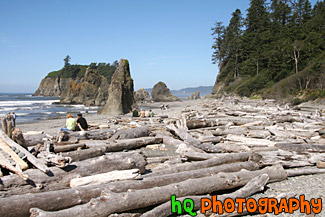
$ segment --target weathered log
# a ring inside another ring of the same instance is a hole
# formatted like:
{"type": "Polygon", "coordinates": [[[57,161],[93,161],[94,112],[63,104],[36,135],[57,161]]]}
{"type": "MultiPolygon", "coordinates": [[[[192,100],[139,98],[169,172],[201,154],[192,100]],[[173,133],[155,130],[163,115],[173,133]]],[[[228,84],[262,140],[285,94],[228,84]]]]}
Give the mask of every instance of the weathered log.
{"type": "Polygon", "coordinates": [[[71,151],[77,149],[83,149],[87,147],[85,144],[73,144],[71,145],[66,145],[54,146],[54,151],[55,153],[64,152],[71,151]]]}
{"type": "Polygon", "coordinates": [[[300,168],[298,169],[287,169],[286,171],[288,175],[288,177],[299,176],[304,175],[321,174],[325,173],[325,169],[311,168],[300,168]]]}
{"type": "Polygon", "coordinates": [[[108,143],[106,146],[105,144],[106,152],[110,152],[119,151],[136,149],[146,145],[153,144],[157,144],[162,143],[163,139],[162,138],[154,137],[144,137],[140,138],[119,140],[115,143],[108,143]]]}
{"type": "Polygon", "coordinates": [[[6,117],[3,117],[2,115],[1,120],[2,130],[3,130],[6,135],[8,133],[7,128],[7,124],[6,117]]]}
{"type": "Polygon", "coordinates": [[[11,140],[8,136],[3,133],[5,132],[0,131],[0,138],[12,148],[15,147],[13,148],[17,149],[26,156],[28,161],[31,163],[37,168],[45,173],[49,173],[50,171],[51,170],[38,159],[24,148],[22,147],[18,144],[11,140]]]}
{"type": "Polygon", "coordinates": [[[220,156],[219,154],[212,154],[204,153],[192,152],[186,151],[181,154],[181,157],[185,157],[186,158],[190,161],[200,161],[209,159],[220,156]]]}
{"type": "Polygon", "coordinates": [[[7,123],[7,134],[10,139],[12,138],[13,126],[12,122],[10,119],[7,123]]]}
{"type": "Polygon", "coordinates": [[[9,217],[28,216],[30,208],[35,207],[50,211],[59,210],[71,207],[75,205],[87,203],[92,198],[99,197],[101,192],[106,189],[118,193],[127,191],[130,189],[144,189],[167,185],[173,183],[180,182],[188,179],[209,176],[217,174],[220,172],[235,172],[241,170],[241,169],[254,170],[258,169],[257,164],[252,162],[240,162],[238,163],[228,164],[212,167],[207,170],[205,168],[193,171],[187,172],[186,171],[178,173],[152,177],[143,178],[143,180],[130,180],[92,186],[85,186],[72,189],[66,189],[62,190],[15,196],[4,198],[0,198],[0,216],[5,213],[11,210],[9,217]]]}
{"type": "Polygon", "coordinates": [[[141,173],[145,173],[145,168],[146,162],[144,158],[141,154],[136,152],[132,153],[122,153],[111,155],[101,156],[103,157],[73,163],[62,169],[58,168],[52,168],[52,175],[50,176],[40,172],[39,170],[31,169],[26,171],[25,174],[29,176],[30,182],[25,182],[19,178],[15,175],[6,176],[1,179],[5,191],[1,192],[0,193],[1,196],[6,196],[10,195],[40,192],[47,191],[57,190],[61,189],[68,188],[70,183],[71,179],[78,177],[82,177],[117,170],[133,169],[135,168],[139,169],[141,173]]]}
{"type": "Polygon", "coordinates": [[[244,144],[250,147],[259,146],[273,146],[277,143],[272,141],[264,139],[258,139],[250,138],[242,136],[232,135],[228,135],[226,139],[230,141],[239,142],[244,144]]]}
{"type": "Polygon", "coordinates": [[[325,152],[325,145],[320,145],[306,144],[302,144],[284,143],[279,143],[275,144],[275,146],[281,149],[286,150],[300,152],[314,152],[321,153],[325,152]]]}
{"type": "Polygon", "coordinates": [[[15,128],[12,133],[12,140],[16,142],[17,144],[21,145],[21,146],[26,148],[26,143],[22,132],[19,128],[15,128]]]}
{"type": "Polygon", "coordinates": [[[0,151],[1,149],[5,152],[13,159],[11,160],[14,160],[16,164],[18,164],[21,170],[26,170],[28,168],[28,164],[19,157],[16,152],[14,152],[0,137],[0,151]]]}
{"type": "Polygon", "coordinates": [[[117,131],[112,137],[112,139],[129,139],[133,138],[146,137],[150,136],[151,132],[151,130],[146,126],[142,126],[144,127],[130,128],[132,129],[121,130],[117,131]]]}
{"type": "Polygon", "coordinates": [[[87,159],[103,155],[107,152],[115,152],[119,151],[136,149],[146,145],[160,143],[163,141],[162,138],[156,137],[144,137],[140,138],[120,140],[119,140],[115,143],[107,141],[97,142],[98,146],[95,146],[92,141],[83,140],[87,147],[90,143],[91,148],[82,150],[73,151],[66,153],[62,153],[62,156],[69,157],[71,157],[72,161],[78,161],[87,159]]]}
{"type": "Polygon", "coordinates": [[[106,151],[105,147],[101,146],[103,147],[91,147],[93,148],[79,150],[67,152],[66,153],[62,153],[60,154],[64,157],[70,157],[72,162],[74,162],[86,160],[92,158],[98,157],[104,155],[105,155],[106,151]]]}
{"type": "Polygon", "coordinates": [[[97,140],[106,140],[112,137],[116,131],[115,129],[100,129],[96,130],[86,131],[68,132],[60,132],[60,141],[66,141],[90,139],[97,140]]]}
{"type": "Polygon", "coordinates": [[[174,124],[171,124],[166,127],[166,128],[172,132],[173,132],[184,141],[188,143],[190,145],[203,150],[207,152],[214,153],[218,153],[223,152],[222,148],[219,147],[211,144],[201,144],[200,141],[194,138],[189,134],[187,130],[181,128],[177,128],[174,124]]]}
{"type": "Polygon", "coordinates": [[[173,167],[154,172],[149,174],[145,174],[144,176],[156,176],[166,174],[176,173],[184,171],[193,170],[215,166],[229,163],[246,161],[249,159],[250,155],[249,153],[235,153],[233,154],[223,154],[222,156],[210,159],[203,161],[190,163],[186,163],[178,165],[173,166],[173,167]]]}
{"type": "Polygon", "coordinates": [[[44,142],[43,138],[44,138],[48,137],[44,134],[35,134],[37,135],[29,134],[24,134],[25,143],[25,147],[28,147],[37,145],[38,143],[43,144],[44,142]]]}
{"type": "Polygon", "coordinates": [[[219,173],[218,175],[194,179],[190,179],[182,182],[160,187],[153,188],[149,189],[139,190],[132,192],[121,193],[103,192],[101,197],[92,200],[86,204],[55,212],[49,212],[43,211],[37,208],[30,209],[31,217],[43,216],[52,217],[50,216],[60,217],[85,216],[89,217],[94,216],[107,216],[112,213],[121,212],[146,207],[163,203],[169,200],[171,195],[175,195],[177,197],[183,197],[189,195],[199,195],[217,191],[231,189],[245,185],[253,178],[262,174],[267,174],[271,181],[278,181],[286,179],[287,175],[283,168],[280,166],[274,166],[262,170],[254,171],[241,170],[240,172],[232,173],[219,173]]]}
{"type": "MultiPolygon", "coordinates": [[[[267,174],[263,174],[254,178],[248,182],[245,186],[234,192],[229,194],[219,195],[217,195],[217,200],[224,202],[225,199],[229,198],[233,199],[238,198],[245,198],[250,196],[258,192],[263,190],[265,186],[269,179],[268,175],[267,174]]],[[[164,203],[149,211],[143,214],[142,217],[152,217],[169,216],[173,214],[171,211],[171,203],[169,200],[168,202],[164,203]]],[[[210,198],[205,195],[203,196],[188,196],[176,199],[181,202],[183,204],[184,200],[187,199],[191,199],[194,203],[193,211],[199,210],[201,207],[201,199],[204,198],[210,198]]]]}
{"type": "Polygon", "coordinates": [[[75,178],[70,181],[70,187],[74,188],[76,187],[88,185],[95,185],[108,183],[114,181],[122,180],[135,179],[140,178],[140,173],[139,169],[132,169],[130,170],[120,170],[112,171],[107,173],[103,173],[95,175],[78,178],[75,178]]]}

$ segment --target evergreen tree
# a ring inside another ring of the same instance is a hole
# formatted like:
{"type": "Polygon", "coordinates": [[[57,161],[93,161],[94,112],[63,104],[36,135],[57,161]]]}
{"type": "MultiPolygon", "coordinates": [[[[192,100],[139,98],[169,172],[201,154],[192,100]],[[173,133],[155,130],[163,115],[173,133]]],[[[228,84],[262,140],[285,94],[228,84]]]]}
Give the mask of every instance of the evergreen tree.
{"type": "Polygon", "coordinates": [[[69,55],[67,55],[64,59],[64,68],[68,67],[69,65],[70,67],[70,61],[71,59],[69,55]]]}
{"type": "Polygon", "coordinates": [[[212,59],[212,63],[214,64],[218,63],[220,73],[222,65],[225,55],[224,46],[225,28],[222,24],[222,22],[217,22],[213,28],[210,29],[213,31],[212,35],[214,36],[213,38],[215,41],[212,46],[213,52],[212,59]]]}
{"type": "Polygon", "coordinates": [[[226,29],[225,36],[225,56],[228,57],[229,62],[233,65],[234,73],[234,78],[237,78],[239,75],[239,63],[242,57],[241,58],[242,48],[242,41],[241,37],[242,33],[241,27],[242,29],[242,16],[241,12],[238,8],[232,15],[229,25],[226,29]]]}

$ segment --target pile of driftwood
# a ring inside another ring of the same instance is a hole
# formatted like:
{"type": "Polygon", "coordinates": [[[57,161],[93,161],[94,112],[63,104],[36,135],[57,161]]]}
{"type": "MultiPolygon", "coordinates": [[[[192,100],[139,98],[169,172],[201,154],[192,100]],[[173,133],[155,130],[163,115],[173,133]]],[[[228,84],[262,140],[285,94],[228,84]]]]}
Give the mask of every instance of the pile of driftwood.
{"type": "Polygon", "coordinates": [[[58,135],[24,135],[23,144],[13,141],[4,133],[0,132],[0,141],[12,147],[20,147],[27,156],[23,162],[28,166],[23,168],[19,165],[13,168],[2,167],[11,172],[0,179],[0,216],[53,216],[57,217],[82,216],[171,216],[171,195],[176,195],[178,201],[190,198],[194,201],[196,211],[200,208],[200,198],[218,194],[218,200],[240,197],[244,198],[262,190],[267,183],[284,180],[290,176],[321,173],[325,173],[325,170],[316,167],[322,167],[325,160],[325,122],[320,113],[314,114],[307,112],[278,106],[272,101],[255,101],[234,99],[230,98],[208,103],[199,101],[195,110],[190,107],[184,109],[179,118],[158,117],[152,118],[117,118],[110,121],[110,128],[78,132],[62,132],[58,135]],[[149,149],[156,149],[156,155],[150,155],[149,149]]]}

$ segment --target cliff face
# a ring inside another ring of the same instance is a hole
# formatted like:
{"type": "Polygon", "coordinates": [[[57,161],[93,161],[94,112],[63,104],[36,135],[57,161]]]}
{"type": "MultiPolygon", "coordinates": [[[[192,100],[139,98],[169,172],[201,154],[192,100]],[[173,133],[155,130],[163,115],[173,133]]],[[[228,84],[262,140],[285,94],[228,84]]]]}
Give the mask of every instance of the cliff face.
{"type": "Polygon", "coordinates": [[[79,80],[68,79],[68,81],[64,88],[62,89],[60,103],[65,104],[83,104],[87,106],[104,106],[106,101],[108,97],[108,89],[109,85],[105,77],[98,74],[96,70],[94,69],[87,68],[86,72],[84,77],[79,80]]]}
{"type": "Polygon", "coordinates": [[[131,112],[134,102],[134,98],[133,93],[134,93],[133,80],[130,74],[129,63],[127,60],[121,59],[119,63],[119,67],[117,69],[114,73],[112,77],[111,83],[108,90],[108,99],[105,106],[101,112],[101,114],[114,115],[121,115],[126,113],[131,112]]]}
{"type": "Polygon", "coordinates": [[[62,78],[61,76],[53,77],[48,76],[42,80],[38,89],[33,95],[36,96],[53,96],[60,97],[60,103],[65,104],[83,104],[87,106],[104,106],[106,101],[108,97],[108,87],[109,85],[107,79],[103,76],[97,73],[98,72],[94,69],[87,68],[86,72],[83,77],[69,78],[62,78]]]}
{"type": "Polygon", "coordinates": [[[60,77],[53,78],[47,77],[41,81],[41,82],[39,87],[33,95],[36,96],[57,96],[57,97],[61,95],[61,90],[65,88],[66,84],[67,84],[69,79],[60,79],[60,77]]]}

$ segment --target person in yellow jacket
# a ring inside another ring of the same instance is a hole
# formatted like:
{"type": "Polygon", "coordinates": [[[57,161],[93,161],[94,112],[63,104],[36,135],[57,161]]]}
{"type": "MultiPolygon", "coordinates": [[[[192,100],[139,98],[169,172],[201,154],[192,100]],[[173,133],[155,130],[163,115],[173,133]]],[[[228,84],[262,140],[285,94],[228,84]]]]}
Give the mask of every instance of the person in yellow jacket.
{"type": "Polygon", "coordinates": [[[72,114],[68,113],[66,117],[67,117],[66,123],[66,127],[65,128],[61,128],[61,131],[74,131],[76,126],[76,120],[74,119],[72,114]]]}

